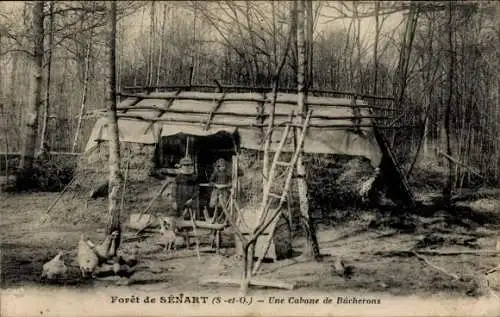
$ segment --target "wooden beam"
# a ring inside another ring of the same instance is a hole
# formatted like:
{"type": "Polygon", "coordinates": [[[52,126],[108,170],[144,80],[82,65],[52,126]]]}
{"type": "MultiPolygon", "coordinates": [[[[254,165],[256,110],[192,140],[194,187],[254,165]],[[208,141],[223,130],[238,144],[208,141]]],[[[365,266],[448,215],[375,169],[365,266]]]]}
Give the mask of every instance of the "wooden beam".
{"type": "MultiPolygon", "coordinates": [[[[292,290],[295,288],[295,284],[272,279],[252,277],[250,280],[249,284],[255,286],[259,286],[292,290]]],[[[220,284],[241,285],[241,279],[237,278],[228,277],[220,276],[216,276],[214,277],[204,277],[200,279],[200,284],[205,285],[213,283],[214,284],[220,284]]]]}
{"type": "MultiPolygon", "coordinates": [[[[82,154],[83,153],[71,152],[61,152],[51,151],[48,153],[52,156],[59,156],[57,155],[66,156],[64,155],[71,156],[78,156],[82,154]]],[[[0,156],[6,156],[4,155],[13,156],[19,156],[22,154],[19,152],[7,152],[9,153],[4,152],[0,152],[0,156]]]]}
{"type": "Polygon", "coordinates": [[[479,173],[472,167],[464,163],[463,163],[448,155],[447,154],[440,151],[437,151],[439,155],[443,156],[444,157],[455,164],[461,166],[472,173],[473,174],[482,178],[484,178],[484,176],[479,173]]]}
{"type": "MultiPolygon", "coordinates": [[[[173,98],[169,100],[168,104],[164,107],[157,107],[163,109],[160,109],[158,115],[155,117],[159,118],[160,117],[172,106],[175,99],[173,98]]],[[[145,129],[144,134],[145,134],[153,127],[153,123],[152,123],[145,129]]],[[[182,90],[180,87],[175,93],[173,96],[174,97],[179,95],[182,90]]]]}
{"type": "MultiPolygon", "coordinates": [[[[161,93],[141,94],[121,93],[120,96],[133,98],[154,99],[166,99],[185,100],[208,101],[213,101],[213,97],[209,96],[178,96],[171,94],[165,95],[161,95],[161,93]]],[[[345,104],[339,104],[325,101],[323,102],[313,102],[306,100],[308,106],[342,107],[347,108],[359,108],[372,109],[392,111],[398,111],[395,109],[383,107],[371,106],[367,104],[361,104],[354,106],[348,102],[345,104]]],[[[265,99],[248,96],[242,96],[236,97],[227,98],[222,101],[226,102],[268,102],[272,101],[266,97],[265,99]]],[[[296,101],[288,100],[277,100],[277,103],[283,104],[296,105],[296,101]]]]}
{"type": "MultiPolygon", "coordinates": [[[[186,110],[170,109],[165,107],[155,106],[142,106],[132,107],[124,106],[122,107],[118,107],[117,110],[155,110],[173,113],[186,114],[207,114],[206,111],[190,110],[186,110]]],[[[354,117],[352,116],[345,116],[313,115],[310,119],[337,120],[343,120],[366,119],[393,119],[387,116],[371,115],[362,115],[354,117]]],[[[213,115],[222,115],[242,117],[248,117],[246,118],[254,117],[249,114],[226,111],[224,112],[217,112],[213,115]]],[[[287,117],[290,115],[283,113],[278,113],[274,115],[277,117],[287,117]]],[[[100,109],[87,113],[90,114],[98,113],[106,111],[103,109],[100,109]]],[[[269,117],[269,114],[258,114],[259,117],[269,117]]],[[[210,115],[213,112],[209,112],[210,115]]]]}
{"type": "MultiPolygon", "coordinates": [[[[345,96],[357,96],[364,99],[385,100],[394,100],[394,98],[390,96],[382,96],[366,94],[361,94],[353,92],[340,91],[320,89],[309,89],[308,93],[340,95],[345,96]]],[[[195,85],[191,86],[181,85],[175,85],[171,86],[154,86],[150,87],[138,86],[133,86],[123,87],[123,90],[131,90],[135,91],[139,90],[158,89],[184,89],[191,88],[208,89],[212,90],[220,88],[216,85],[195,85]]],[[[220,85],[220,87],[226,91],[234,89],[235,90],[243,90],[257,92],[271,92],[273,87],[258,86],[260,87],[254,87],[238,85],[220,85]]],[[[281,92],[285,91],[292,93],[296,93],[297,89],[296,87],[290,88],[284,87],[277,89],[281,92]]]]}
{"type": "MultiPolygon", "coordinates": [[[[126,108],[124,112],[128,111],[126,110],[134,109],[134,106],[139,103],[139,102],[143,100],[142,98],[135,98],[133,99],[127,99],[120,102],[126,102],[127,104],[127,105],[123,107],[126,108]]],[[[118,110],[118,107],[117,108],[118,110]]]]}
{"type": "MultiPolygon", "coordinates": [[[[194,221],[196,227],[201,229],[218,230],[223,230],[226,226],[225,224],[213,223],[211,223],[207,221],[198,221],[194,221]]],[[[193,227],[193,223],[189,220],[180,220],[176,221],[176,226],[179,228],[183,229],[187,228],[191,228],[193,227]]]]}
{"type": "MultiPolygon", "coordinates": [[[[206,123],[206,121],[192,120],[185,119],[163,118],[147,118],[139,116],[126,114],[118,114],[118,118],[129,119],[133,119],[146,121],[153,122],[174,122],[186,124],[195,124],[206,123]]],[[[233,123],[229,123],[222,121],[212,121],[211,124],[230,127],[251,128],[259,128],[267,125],[257,124],[243,124],[235,122],[233,123]]],[[[310,124],[309,127],[316,128],[336,128],[340,129],[353,128],[356,126],[355,125],[349,124],[310,124]]],[[[407,128],[412,126],[404,126],[400,127],[390,126],[381,126],[369,124],[365,124],[363,125],[359,125],[359,127],[374,127],[382,129],[407,128]]],[[[286,125],[286,121],[281,123],[275,126],[283,127],[286,125]]]]}
{"type": "Polygon", "coordinates": [[[456,280],[459,280],[460,278],[457,274],[451,273],[444,269],[432,263],[426,259],[426,258],[419,254],[415,252],[412,253],[418,258],[423,261],[428,265],[436,270],[441,272],[448,276],[449,276],[456,280]]]}
{"type": "Polygon", "coordinates": [[[375,126],[373,130],[376,140],[381,150],[383,155],[380,167],[384,176],[384,179],[388,180],[389,188],[392,193],[389,198],[397,197],[397,199],[401,199],[406,205],[412,209],[416,208],[416,202],[408,181],[405,175],[402,171],[391,149],[389,144],[384,135],[380,130],[381,126],[375,126]]]}
{"type": "Polygon", "coordinates": [[[223,93],[223,94],[214,107],[213,107],[208,116],[204,130],[206,131],[209,129],[211,121],[213,118],[217,110],[219,109],[223,102],[225,97],[226,93],[223,93]]]}

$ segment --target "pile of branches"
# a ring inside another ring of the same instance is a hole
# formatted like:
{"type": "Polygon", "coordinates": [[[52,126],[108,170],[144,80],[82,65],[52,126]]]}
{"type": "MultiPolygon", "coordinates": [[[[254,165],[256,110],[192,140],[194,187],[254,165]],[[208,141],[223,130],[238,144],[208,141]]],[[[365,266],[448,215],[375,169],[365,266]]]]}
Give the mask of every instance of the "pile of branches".
{"type": "MultiPolygon", "coordinates": [[[[323,155],[325,156],[308,157],[307,164],[307,179],[309,188],[310,203],[312,210],[319,211],[325,217],[344,218],[345,215],[341,212],[353,208],[360,208],[369,206],[369,201],[365,201],[362,196],[360,190],[364,183],[370,179],[374,174],[374,169],[370,164],[369,160],[361,158],[355,157],[336,155],[323,155]],[[343,214],[331,214],[333,213],[341,213],[343,214]]],[[[352,210],[347,213],[352,215],[352,210]]]]}
{"type": "Polygon", "coordinates": [[[20,170],[16,173],[16,181],[14,190],[19,191],[34,190],[38,191],[53,192],[61,191],[66,185],[70,183],[73,178],[74,168],[73,164],[62,164],[53,160],[42,158],[35,158],[31,168],[20,170]]]}

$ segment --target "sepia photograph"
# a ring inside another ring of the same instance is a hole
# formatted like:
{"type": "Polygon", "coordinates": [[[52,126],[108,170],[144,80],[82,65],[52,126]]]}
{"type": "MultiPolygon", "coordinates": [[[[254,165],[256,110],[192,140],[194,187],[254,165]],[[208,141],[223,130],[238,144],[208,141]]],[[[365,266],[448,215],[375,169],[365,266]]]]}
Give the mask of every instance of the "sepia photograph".
{"type": "Polygon", "coordinates": [[[0,1],[0,316],[496,316],[500,316],[500,3],[491,1],[44,1],[0,1]]]}

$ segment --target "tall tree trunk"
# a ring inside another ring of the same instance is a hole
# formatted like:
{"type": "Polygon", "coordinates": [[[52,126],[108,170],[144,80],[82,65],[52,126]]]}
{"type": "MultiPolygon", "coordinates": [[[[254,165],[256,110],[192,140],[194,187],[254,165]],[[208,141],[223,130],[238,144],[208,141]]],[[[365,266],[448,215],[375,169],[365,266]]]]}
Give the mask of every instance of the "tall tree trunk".
{"type": "MultiPolygon", "coordinates": [[[[8,94],[10,102],[10,110],[8,111],[12,117],[11,116],[12,120],[9,122],[22,122],[22,115],[18,112],[20,107],[18,107],[18,100],[16,92],[17,82],[18,77],[16,73],[20,63],[18,51],[11,54],[12,58],[12,66],[9,78],[9,92],[8,94]]],[[[16,138],[13,146],[12,151],[20,151],[20,145],[19,143],[20,139],[16,138]]],[[[22,135],[22,130],[20,130],[18,125],[16,125],[11,128],[14,130],[12,135],[22,135]]]]}
{"type": "MultiPolygon", "coordinates": [[[[447,36],[449,55],[449,64],[447,76],[447,85],[446,106],[444,116],[445,143],[446,153],[450,158],[452,156],[451,149],[450,131],[451,117],[450,118],[453,93],[454,68],[455,62],[454,56],[453,33],[453,26],[454,4],[451,0],[448,7],[448,15],[447,36]]],[[[453,180],[453,167],[452,162],[448,159],[445,160],[447,167],[447,175],[443,189],[443,194],[446,205],[450,204],[453,180]]]]}
{"type": "Polygon", "coordinates": [[[155,43],[155,2],[151,0],[151,9],[150,16],[151,20],[150,25],[150,37],[149,58],[148,75],[147,82],[147,86],[152,86],[153,84],[153,75],[154,71],[153,69],[154,65],[155,43]]]}
{"type": "Polygon", "coordinates": [[[47,137],[47,129],[50,111],[50,99],[51,77],[52,64],[53,46],[53,40],[54,36],[53,32],[54,18],[54,13],[53,15],[55,5],[54,1],[49,1],[49,38],[48,45],[47,68],[46,86],[45,97],[45,104],[44,108],[40,143],[40,147],[44,149],[47,137]]]}
{"type": "Polygon", "coordinates": [[[80,110],[79,112],[77,126],[75,132],[74,140],[72,146],[72,152],[74,153],[77,148],[83,119],[86,103],[87,98],[88,90],[90,67],[90,61],[92,53],[92,41],[93,35],[91,30],[90,37],[88,43],[85,63],[84,76],[82,93],[80,110]]]}
{"type": "Polygon", "coordinates": [[[164,42],[165,32],[165,28],[167,16],[167,4],[165,3],[163,7],[163,19],[161,25],[161,30],[160,41],[159,45],[160,45],[159,51],[158,62],[156,77],[156,86],[160,86],[160,77],[162,65],[162,58],[164,42]]]}
{"type": "MultiPolygon", "coordinates": [[[[362,50],[361,47],[361,18],[359,17],[358,4],[357,2],[353,2],[354,16],[356,21],[356,25],[355,30],[356,28],[355,44],[357,53],[356,56],[355,65],[350,64],[352,68],[354,65],[354,70],[352,71],[353,75],[353,80],[354,82],[350,84],[354,87],[354,91],[358,92],[363,90],[362,70],[361,59],[362,50]]],[[[353,53],[354,51],[354,45],[353,47],[353,53]]]]}
{"type": "MultiPolygon", "coordinates": [[[[401,46],[397,70],[393,83],[393,90],[395,99],[394,103],[395,109],[400,109],[403,107],[405,94],[407,83],[409,63],[411,55],[415,33],[419,15],[419,4],[411,0],[409,12],[406,23],[404,37],[401,46]]],[[[393,145],[395,141],[395,133],[392,133],[391,145],[393,145]]]]}
{"type": "Polygon", "coordinates": [[[402,105],[406,88],[407,82],[409,63],[411,55],[414,39],[416,29],[418,20],[419,12],[418,4],[411,1],[410,7],[410,11],[408,15],[406,24],[404,37],[400,53],[398,65],[397,78],[397,87],[396,106],[401,107],[402,105]]]}
{"type": "Polygon", "coordinates": [[[37,1],[33,7],[33,18],[32,25],[34,44],[32,75],[30,89],[30,101],[26,111],[25,128],[23,141],[22,152],[19,168],[21,172],[18,184],[22,186],[26,185],[27,178],[31,176],[31,170],[33,166],[33,161],[35,154],[39,119],[38,117],[41,101],[42,71],[43,66],[44,48],[43,42],[44,38],[44,18],[43,13],[44,5],[44,1],[37,1]]]}
{"type": "Polygon", "coordinates": [[[107,229],[108,235],[114,231],[118,231],[118,235],[115,242],[115,253],[119,246],[121,237],[121,227],[119,201],[119,193],[121,188],[122,178],[120,167],[120,148],[118,128],[116,108],[117,108],[116,89],[116,43],[117,5],[116,1],[111,1],[109,13],[110,28],[106,47],[108,51],[109,63],[107,70],[107,92],[106,101],[108,109],[109,156],[109,193],[108,220],[107,229]]]}
{"type": "Polygon", "coordinates": [[[305,0],[305,29],[306,37],[305,35],[306,43],[306,66],[305,85],[306,91],[311,88],[312,88],[313,84],[313,49],[314,37],[313,39],[314,31],[314,23],[313,0],[305,0]]]}
{"type": "Polygon", "coordinates": [[[427,48],[428,56],[427,69],[424,76],[425,80],[424,85],[427,89],[426,98],[423,100],[426,100],[426,111],[423,111],[422,116],[423,116],[422,120],[424,125],[423,140],[422,139],[423,147],[423,156],[428,158],[429,152],[429,114],[431,113],[432,101],[434,91],[433,89],[433,85],[431,81],[433,48],[433,20],[429,18],[428,25],[427,39],[428,43],[427,48]]]}
{"type": "Polygon", "coordinates": [[[197,68],[198,64],[198,50],[196,37],[197,31],[197,24],[196,26],[197,18],[197,7],[195,6],[193,14],[193,21],[192,48],[193,52],[191,56],[191,61],[189,77],[189,86],[191,87],[193,84],[195,72],[199,70],[197,68]]]}
{"type": "Polygon", "coordinates": [[[373,60],[374,64],[373,81],[373,85],[372,94],[376,96],[378,89],[378,72],[379,68],[378,53],[378,46],[380,34],[379,12],[380,4],[378,1],[375,1],[375,34],[374,45],[373,60]]]}
{"type": "MultiPolygon", "coordinates": [[[[304,256],[309,257],[315,256],[316,261],[320,259],[319,249],[315,229],[310,216],[309,211],[308,192],[306,178],[305,180],[306,173],[302,155],[302,153],[299,157],[297,164],[297,170],[298,176],[297,181],[302,225],[306,234],[307,242],[304,247],[304,256]]],[[[297,1],[297,37],[298,59],[297,84],[297,99],[299,111],[303,119],[305,114],[307,113],[307,105],[305,101],[305,72],[306,68],[305,47],[304,35],[305,31],[304,24],[304,11],[305,5],[304,0],[297,1]]]]}
{"type": "Polygon", "coordinates": [[[125,33],[123,29],[123,27],[121,31],[122,32],[118,32],[120,41],[119,41],[118,45],[120,52],[117,57],[118,64],[117,75],[117,88],[116,88],[118,92],[121,92],[122,88],[122,84],[123,68],[125,58],[124,57],[125,44],[124,44],[126,40],[125,37],[125,33]]]}

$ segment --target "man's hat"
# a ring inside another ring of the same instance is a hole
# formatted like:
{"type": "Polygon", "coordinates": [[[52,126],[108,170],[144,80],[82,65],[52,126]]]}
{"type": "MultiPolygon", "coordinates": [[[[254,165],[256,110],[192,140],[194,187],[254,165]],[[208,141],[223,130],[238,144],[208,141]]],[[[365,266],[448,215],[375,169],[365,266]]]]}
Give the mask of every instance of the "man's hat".
{"type": "Polygon", "coordinates": [[[188,166],[193,165],[193,163],[190,157],[185,157],[181,159],[180,162],[179,162],[181,166],[188,166]]]}

